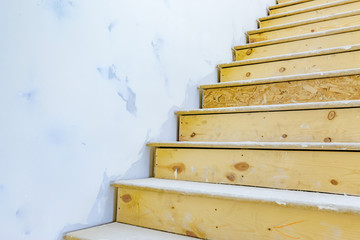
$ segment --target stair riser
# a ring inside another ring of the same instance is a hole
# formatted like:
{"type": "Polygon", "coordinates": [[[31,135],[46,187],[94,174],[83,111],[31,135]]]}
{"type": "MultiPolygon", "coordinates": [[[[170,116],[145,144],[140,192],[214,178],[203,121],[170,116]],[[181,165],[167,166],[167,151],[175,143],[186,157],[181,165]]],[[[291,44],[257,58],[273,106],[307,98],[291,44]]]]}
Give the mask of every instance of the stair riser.
{"type": "Polygon", "coordinates": [[[211,149],[201,149],[157,148],[155,154],[155,177],[165,179],[220,183],[276,188],[298,190],[314,191],[355,195],[360,195],[360,152],[309,151],[260,150],[211,149]]]}
{"type": "Polygon", "coordinates": [[[179,141],[185,141],[234,142],[245,141],[274,142],[358,142],[360,134],[360,108],[349,108],[345,109],[296,110],[290,111],[268,112],[236,113],[218,114],[183,115],[179,116],[179,141]]]}
{"type": "Polygon", "coordinates": [[[340,0],[318,0],[316,1],[308,1],[297,4],[290,5],[282,7],[276,8],[278,7],[272,8],[270,6],[269,11],[270,15],[289,12],[289,11],[293,11],[306,8],[318,6],[323,4],[332,3],[340,0]]]}
{"type": "Polygon", "coordinates": [[[206,89],[202,89],[202,108],[238,107],[242,106],[280,104],[297,103],[334,101],[347,100],[360,100],[360,75],[310,80],[296,81],[254,85],[206,89]]]}
{"type": "Polygon", "coordinates": [[[275,44],[256,47],[250,48],[246,48],[239,50],[235,50],[235,61],[246,60],[273,56],[310,51],[329,48],[340,47],[350,45],[354,45],[359,43],[360,35],[360,30],[358,31],[346,32],[327,36],[323,36],[314,38],[305,39],[282,43],[275,44]]]}
{"type": "Polygon", "coordinates": [[[360,15],[354,15],[356,16],[351,16],[340,18],[324,21],[313,23],[306,24],[292,27],[275,30],[271,31],[256,33],[249,33],[248,40],[249,43],[253,43],[268,40],[284,38],[289,37],[302,35],[317,32],[325,31],[335,29],[360,25],[360,15]]]}
{"type": "Polygon", "coordinates": [[[271,239],[283,239],[285,235],[297,239],[312,239],[316,240],[335,239],[356,239],[360,233],[359,223],[360,216],[349,212],[348,213],[323,210],[313,207],[304,208],[292,205],[284,205],[273,203],[245,200],[240,200],[216,198],[209,196],[179,194],[174,192],[159,192],[148,189],[132,189],[123,187],[118,190],[118,204],[117,221],[160,230],[207,239],[227,239],[231,240],[248,239],[266,240],[271,239]]]}
{"type": "Polygon", "coordinates": [[[360,2],[354,2],[352,3],[326,8],[314,11],[307,12],[301,13],[294,15],[285,16],[280,18],[271,19],[264,21],[260,21],[259,26],[261,28],[266,27],[270,27],[300,21],[314,18],[328,16],[333,14],[346,12],[360,9],[360,2]]]}
{"type": "Polygon", "coordinates": [[[285,76],[308,73],[313,73],[325,71],[345,70],[359,67],[360,55],[360,50],[358,51],[346,52],[324,55],[309,57],[290,59],[278,61],[253,64],[221,68],[219,70],[220,82],[225,82],[272,77],[281,76],[285,76]]]}

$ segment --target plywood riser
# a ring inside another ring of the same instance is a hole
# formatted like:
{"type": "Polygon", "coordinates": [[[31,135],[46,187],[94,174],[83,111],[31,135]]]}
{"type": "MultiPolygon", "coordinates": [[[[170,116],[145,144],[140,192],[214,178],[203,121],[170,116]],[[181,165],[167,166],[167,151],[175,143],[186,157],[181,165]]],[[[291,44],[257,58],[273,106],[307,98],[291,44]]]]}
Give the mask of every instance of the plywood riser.
{"type": "Polygon", "coordinates": [[[196,148],[192,149],[180,148],[157,148],[155,155],[155,177],[165,179],[218,183],[286,189],[298,190],[313,191],[354,195],[360,195],[360,152],[312,151],[268,150],[218,149],[200,149],[196,148]]]}
{"type": "Polygon", "coordinates": [[[264,84],[241,86],[204,89],[202,91],[202,108],[212,108],[235,107],[246,106],[295,103],[318,102],[349,100],[356,100],[360,99],[360,75],[355,75],[351,76],[337,77],[310,80],[294,81],[272,83],[264,84]]]}
{"type": "Polygon", "coordinates": [[[291,23],[299,21],[311,19],[319,17],[323,17],[338,13],[342,13],[354,10],[360,9],[360,2],[352,2],[354,3],[350,3],[342,5],[321,9],[314,11],[305,12],[293,15],[284,16],[279,18],[275,18],[262,21],[260,18],[259,25],[260,28],[269,27],[285,24],[291,23]]]}
{"type": "Polygon", "coordinates": [[[295,0],[277,0],[278,5],[279,4],[286,3],[294,1],[295,0]]]}
{"type": "Polygon", "coordinates": [[[320,5],[335,2],[339,0],[321,0],[313,1],[309,0],[311,1],[306,1],[301,3],[295,4],[279,7],[276,5],[272,7],[269,8],[269,14],[271,15],[293,11],[306,8],[313,7],[320,5]]]}
{"type": "Polygon", "coordinates": [[[354,15],[356,16],[351,16],[340,18],[324,21],[296,26],[285,28],[275,30],[256,33],[248,33],[248,42],[253,43],[268,40],[284,38],[294,36],[302,35],[317,32],[325,31],[335,29],[360,25],[360,15],[354,15]]]}
{"type": "Polygon", "coordinates": [[[143,188],[129,188],[125,186],[118,189],[118,202],[117,221],[144,227],[207,239],[247,240],[292,239],[323,240],[334,239],[357,239],[360,234],[360,215],[349,212],[337,212],[329,210],[323,210],[313,207],[304,207],[293,205],[282,205],[275,203],[225,198],[216,198],[209,196],[180,194],[175,192],[164,192],[143,188]]]}
{"type": "Polygon", "coordinates": [[[360,55],[360,50],[356,51],[344,52],[333,54],[329,54],[317,56],[299,58],[268,62],[262,62],[237,66],[235,65],[229,65],[219,69],[219,82],[225,82],[272,77],[281,76],[286,76],[299,74],[320,72],[350,69],[359,67],[360,55]]]}
{"type": "Polygon", "coordinates": [[[235,50],[235,61],[246,60],[266,57],[296,53],[311,51],[322,49],[330,48],[339,47],[350,45],[354,45],[359,43],[360,35],[360,30],[354,31],[341,33],[332,35],[306,39],[263,46],[255,47],[244,48],[240,50],[235,50]]]}
{"type": "Polygon", "coordinates": [[[259,112],[216,114],[182,115],[179,116],[179,141],[224,142],[237,142],[244,141],[267,142],[359,142],[360,130],[360,108],[347,108],[345,109],[329,109],[285,111],[273,112],[259,112]]]}

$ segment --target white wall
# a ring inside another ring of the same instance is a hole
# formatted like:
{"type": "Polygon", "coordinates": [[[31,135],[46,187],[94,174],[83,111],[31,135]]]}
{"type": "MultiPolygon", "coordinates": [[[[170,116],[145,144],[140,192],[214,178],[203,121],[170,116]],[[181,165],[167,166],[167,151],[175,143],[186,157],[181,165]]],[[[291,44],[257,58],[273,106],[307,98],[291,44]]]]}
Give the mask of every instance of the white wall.
{"type": "Polygon", "coordinates": [[[63,232],[112,221],[113,213],[113,191],[109,186],[110,182],[116,179],[147,177],[149,173],[149,149],[143,146],[150,140],[175,140],[176,122],[173,112],[180,108],[197,108],[199,104],[197,85],[216,82],[216,64],[231,61],[231,46],[245,43],[244,31],[256,28],[256,19],[266,15],[266,6],[275,4],[274,0],[71,0],[0,0],[0,239],[20,240],[25,239],[42,240],[61,239],[63,232]]]}

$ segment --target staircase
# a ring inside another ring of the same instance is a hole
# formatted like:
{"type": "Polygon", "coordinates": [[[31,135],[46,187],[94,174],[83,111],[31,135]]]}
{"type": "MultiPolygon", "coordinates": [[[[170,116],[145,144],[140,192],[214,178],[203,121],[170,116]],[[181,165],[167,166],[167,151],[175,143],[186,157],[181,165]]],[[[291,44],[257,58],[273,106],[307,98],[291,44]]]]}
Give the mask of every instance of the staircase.
{"type": "Polygon", "coordinates": [[[201,86],[202,109],[178,111],[178,142],[148,143],[154,150],[154,178],[118,181],[112,185],[117,188],[117,222],[67,234],[65,238],[69,240],[162,239],[188,239],[192,238],[250,240],[286,239],[321,240],[360,240],[360,4],[360,0],[278,0],[278,4],[269,8],[269,16],[259,19],[259,29],[247,33],[248,45],[233,47],[234,62],[218,65],[219,83],[201,86]]]}

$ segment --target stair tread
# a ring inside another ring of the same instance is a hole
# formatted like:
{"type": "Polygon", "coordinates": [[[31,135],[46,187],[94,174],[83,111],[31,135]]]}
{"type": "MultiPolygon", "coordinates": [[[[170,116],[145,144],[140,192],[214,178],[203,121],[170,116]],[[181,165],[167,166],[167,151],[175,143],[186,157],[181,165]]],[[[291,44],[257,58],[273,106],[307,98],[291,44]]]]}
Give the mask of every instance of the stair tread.
{"type": "Polygon", "coordinates": [[[328,16],[323,16],[315,18],[309,19],[304,20],[296,22],[288,23],[280,25],[268,27],[265,27],[260,29],[249,31],[247,33],[248,35],[255,34],[283,29],[297,26],[302,25],[318,22],[320,22],[333,19],[341,18],[349,16],[359,15],[360,14],[360,10],[356,10],[352,11],[335,14],[328,16]]]}
{"type": "Polygon", "coordinates": [[[220,198],[252,201],[269,202],[281,205],[296,205],[306,207],[316,207],[321,210],[322,209],[345,212],[360,212],[360,197],[322,193],[299,191],[285,190],[243,186],[196,182],[176,180],[172,180],[151,178],[146,179],[126,180],[116,181],[113,186],[121,188],[137,188],[163,192],[167,192],[178,193],[184,195],[195,195],[213,198],[220,198]]]}
{"type": "Polygon", "coordinates": [[[208,109],[196,109],[177,111],[176,114],[179,115],[195,115],[206,114],[229,113],[234,113],[257,112],[263,112],[280,111],[297,110],[326,109],[343,108],[360,107],[360,100],[349,100],[345,101],[337,101],[321,102],[299,103],[282,104],[266,105],[247,106],[239,107],[212,108],[208,109]]]}
{"type": "Polygon", "coordinates": [[[240,142],[181,142],[175,141],[173,142],[152,142],[147,144],[147,146],[152,147],[180,148],[207,148],[246,149],[270,149],[293,150],[323,150],[346,151],[360,151],[360,143],[335,143],[297,142],[240,142]]]}
{"type": "Polygon", "coordinates": [[[274,9],[283,7],[292,5],[311,1],[313,0],[293,0],[295,1],[291,1],[277,4],[273,6],[270,6],[269,9],[274,9]]]}
{"type": "Polygon", "coordinates": [[[309,12],[331,7],[343,5],[345,4],[357,2],[359,0],[341,0],[335,2],[327,3],[315,6],[304,8],[286,12],[282,13],[275,14],[260,18],[259,17],[259,21],[264,21],[279,18],[287,16],[294,15],[301,13],[309,12]]]}
{"type": "Polygon", "coordinates": [[[342,33],[356,31],[360,30],[360,26],[350,26],[352,27],[347,27],[336,29],[329,30],[318,32],[301,35],[271,40],[269,40],[242,45],[236,46],[233,47],[234,50],[239,50],[249,48],[253,48],[257,47],[270,45],[275,44],[290,42],[294,41],[307,39],[320,37],[342,33]]]}
{"type": "Polygon", "coordinates": [[[227,82],[218,82],[220,83],[202,85],[198,88],[203,89],[215,88],[230,87],[241,86],[261,84],[281,82],[294,81],[306,80],[326,78],[335,77],[340,77],[347,76],[356,75],[360,74],[360,67],[355,69],[351,69],[331,71],[311,73],[299,74],[295,75],[283,76],[279,76],[264,78],[256,79],[242,80],[227,82]]]}
{"type": "Polygon", "coordinates": [[[68,233],[65,238],[68,240],[164,240],[173,239],[177,240],[194,239],[194,238],[156,230],[140,227],[135,226],[127,224],[119,223],[114,222],[90,228],[72,232],[68,233]]]}
{"type": "Polygon", "coordinates": [[[297,53],[286,54],[284,55],[274,56],[245,60],[235,61],[218,65],[218,68],[228,68],[238,66],[248,65],[262,63],[278,61],[294,59],[310,57],[318,56],[323,55],[335,54],[340,53],[353,51],[360,50],[360,44],[355,44],[357,45],[351,45],[339,47],[330,48],[310,51],[303,52],[297,53]]]}

